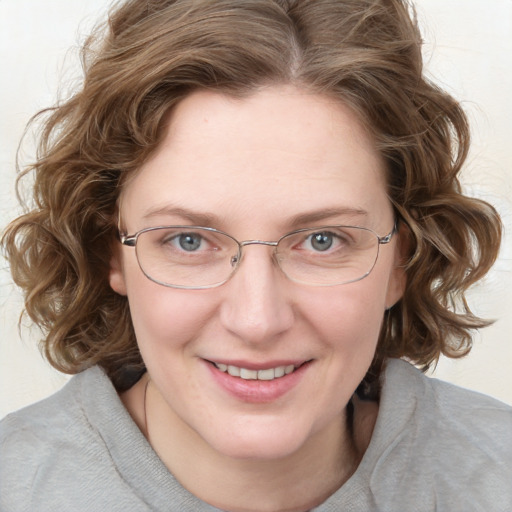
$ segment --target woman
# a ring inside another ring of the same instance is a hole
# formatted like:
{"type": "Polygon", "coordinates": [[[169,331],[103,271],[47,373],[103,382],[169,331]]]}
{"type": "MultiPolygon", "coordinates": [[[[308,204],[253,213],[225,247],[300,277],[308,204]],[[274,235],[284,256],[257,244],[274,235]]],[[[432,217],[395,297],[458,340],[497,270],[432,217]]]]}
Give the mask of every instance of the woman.
{"type": "Polygon", "coordinates": [[[15,281],[25,290],[27,313],[46,331],[45,354],[56,368],[76,375],[64,389],[52,397],[2,421],[1,510],[226,510],[230,511],[379,510],[508,510],[512,504],[512,409],[494,400],[426,378],[402,357],[426,370],[441,354],[456,357],[470,350],[470,330],[487,324],[469,311],[463,293],[486,273],[496,258],[501,234],[499,216],[489,204],[461,195],[457,177],[468,150],[468,124],[458,103],[422,78],[420,38],[406,3],[398,0],[131,1],[114,9],[103,39],[91,38],[85,52],[86,74],[84,88],[47,118],[38,162],[33,166],[35,209],[11,223],[3,238],[15,281]]]}

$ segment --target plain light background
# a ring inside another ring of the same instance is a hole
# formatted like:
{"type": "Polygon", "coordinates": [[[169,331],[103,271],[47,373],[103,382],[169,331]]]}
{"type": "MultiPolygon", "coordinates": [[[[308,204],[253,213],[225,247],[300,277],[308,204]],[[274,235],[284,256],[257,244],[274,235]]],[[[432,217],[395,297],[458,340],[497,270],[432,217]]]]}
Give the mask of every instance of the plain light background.
{"type": "MultiPolygon", "coordinates": [[[[425,40],[424,54],[429,76],[463,103],[472,124],[474,145],[462,179],[466,192],[488,200],[497,207],[504,220],[506,235],[499,260],[487,278],[471,292],[470,302],[477,313],[496,320],[495,325],[475,334],[475,346],[470,355],[462,360],[441,360],[433,375],[485,393],[512,404],[512,243],[511,234],[512,222],[512,0],[415,0],[425,40]]],[[[37,110],[54,104],[58,89],[64,94],[80,82],[79,46],[95,22],[104,15],[110,2],[105,0],[0,0],[0,228],[19,212],[14,191],[16,150],[27,121],[37,110]]],[[[37,344],[40,334],[26,318],[18,329],[22,300],[10,278],[6,262],[0,258],[0,416],[47,396],[63,385],[68,378],[52,370],[38,352],[37,344]]],[[[30,147],[30,137],[25,147],[30,147]]]]}

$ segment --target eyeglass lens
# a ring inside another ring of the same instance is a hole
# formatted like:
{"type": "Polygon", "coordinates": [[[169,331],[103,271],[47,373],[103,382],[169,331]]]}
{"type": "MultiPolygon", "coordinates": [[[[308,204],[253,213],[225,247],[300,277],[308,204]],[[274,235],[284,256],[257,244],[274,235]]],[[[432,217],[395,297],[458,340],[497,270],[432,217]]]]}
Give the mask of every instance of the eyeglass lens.
{"type": "MultiPolygon", "coordinates": [[[[153,228],[143,230],[137,235],[136,252],[140,267],[149,279],[166,286],[189,288],[205,288],[219,285],[227,281],[240,263],[242,245],[229,235],[213,229],[182,226],[153,228]]],[[[282,237],[274,249],[275,260],[281,269],[291,280],[306,284],[326,286],[353,282],[363,278],[371,271],[376,262],[379,250],[379,238],[373,231],[359,227],[329,226],[319,228],[299,230],[282,237]]],[[[251,244],[259,242],[251,240],[251,244]]]]}

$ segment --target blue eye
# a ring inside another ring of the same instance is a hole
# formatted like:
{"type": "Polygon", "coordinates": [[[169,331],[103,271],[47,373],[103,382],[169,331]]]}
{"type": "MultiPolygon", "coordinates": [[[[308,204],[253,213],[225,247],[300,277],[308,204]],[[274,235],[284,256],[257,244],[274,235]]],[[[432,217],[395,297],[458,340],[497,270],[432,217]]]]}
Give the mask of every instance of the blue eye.
{"type": "Polygon", "coordinates": [[[310,236],[310,241],[312,248],[318,251],[326,251],[332,247],[334,240],[333,241],[334,236],[332,233],[324,232],[315,233],[310,236]]]}
{"type": "Polygon", "coordinates": [[[193,233],[183,233],[176,237],[180,247],[184,250],[190,252],[199,249],[202,243],[203,239],[201,236],[193,233]]]}

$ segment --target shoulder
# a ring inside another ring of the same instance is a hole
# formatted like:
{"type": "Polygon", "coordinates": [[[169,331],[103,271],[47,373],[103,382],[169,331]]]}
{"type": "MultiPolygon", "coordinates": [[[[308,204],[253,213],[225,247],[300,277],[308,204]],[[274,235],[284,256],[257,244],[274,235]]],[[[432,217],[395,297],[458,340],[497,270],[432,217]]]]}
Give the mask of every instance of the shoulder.
{"type": "Polygon", "coordinates": [[[30,432],[39,436],[51,435],[57,425],[63,421],[65,421],[64,417],[77,414],[79,410],[79,404],[76,398],[77,391],[81,387],[77,381],[84,380],[84,375],[94,370],[89,370],[83,374],[72,377],[68,383],[59,391],[47,398],[8,415],[0,421],[0,440],[3,449],[6,449],[6,443],[13,438],[20,440],[25,438],[30,439],[31,437],[30,432]]]}
{"type": "Polygon", "coordinates": [[[376,455],[373,468],[372,485],[377,494],[391,500],[397,492],[405,499],[409,495],[411,502],[421,500],[443,510],[461,511],[466,510],[499,511],[512,510],[512,408],[495,399],[427,376],[405,361],[390,360],[385,371],[380,410],[374,434],[375,442],[373,449],[376,455]],[[399,485],[390,485],[390,474],[399,485]]]}
{"type": "Polygon", "coordinates": [[[449,436],[453,435],[458,438],[469,437],[482,440],[490,436],[492,444],[498,444],[502,441],[511,440],[512,432],[512,407],[489,396],[454,385],[450,383],[426,376],[416,368],[405,361],[393,359],[389,361],[384,378],[386,394],[391,395],[396,405],[414,404],[414,408],[410,409],[416,419],[431,426],[437,425],[440,431],[440,435],[449,436]]]}
{"type": "Polygon", "coordinates": [[[12,512],[49,512],[64,510],[88,512],[102,510],[142,511],[170,509],[184,511],[214,510],[188,493],[172,476],[153,450],[127,411],[110,380],[102,370],[95,367],[73,377],[63,389],[51,397],[8,416],[0,424],[0,510],[12,512]]]}
{"type": "Polygon", "coordinates": [[[60,391],[45,399],[6,416],[0,423],[0,441],[3,453],[10,448],[11,441],[16,441],[18,448],[40,442],[47,444],[52,439],[62,440],[62,429],[70,433],[69,427],[77,420],[79,425],[85,418],[83,409],[84,389],[91,387],[97,391],[110,382],[101,369],[95,367],[73,377],[60,391]]]}
{"type": "Polygon", "coordinates": [[[115,389],[101,369],[95,367],[75,376],[57,393],[46,399],[7,416],[0,423],[0,456],[2,460],[0,467],[0,510],[29,510],[40,497],[50,490],[59,496],[59,487],[64,490],[73,470],[80,468],[82,474],[95,464],[103,442],[99,433],[90,420],[90,405],[93,401],[93,397],[100,394],[115,396],[115,389]]]}

